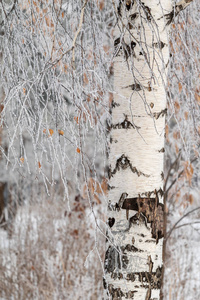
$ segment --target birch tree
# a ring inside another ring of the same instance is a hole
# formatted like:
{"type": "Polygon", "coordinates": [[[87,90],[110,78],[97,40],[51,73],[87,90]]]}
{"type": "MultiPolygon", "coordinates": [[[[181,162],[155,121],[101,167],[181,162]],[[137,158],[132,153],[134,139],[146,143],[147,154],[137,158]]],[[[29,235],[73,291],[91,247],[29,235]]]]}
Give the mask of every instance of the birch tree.
{"type": "Polygon", "coordinates": [[[169,26],[178,13],[188,6],[191,1],[182,1],[174,6],[168,1],[151,2],[147,1],[120,1],[118,5],[113,2],[116,15],[116,24],[114,32],[114,38],[115,54],[113,70],[114,74],[114,97],[112,113],[112,121],[110,125],[111,135],[111,142],[109,159],[110,165],[109,175],[110,179],[109,186],[109,215],[108,224],[111,228],[108,232],[107,249],[105,261],[107,273],[105,283],[110,299],[160,299],[160,292],[163,268],[162,253],[164,230],[164,223],[163,182],[164,176],[163,169],[164,135],[166,108],[167,72],[169,61],[169,45],[168,36],[169,26]]]}
{"type": "MultiPolygon", "coordinates": [[[[133,0],[121,1],[65,1],[57,0],[41,1],[37,0],[23,1],[0,1],[1,15],[1,46],[2,57],[1,82],[5,96],[1,114],[2,136],[2,171],[7,165],[7,171],[0,174],[2,183],[8,181],[13,188],[11,203],[36,203],[43,200],[41,196],[44,185],[47,194],[55,193],[55,200],[62,198],[63,218],[62,235],[58,236],[57,227],[51,224],[52,228],[45,232],[46,224],[37,222],[41,241],[46,241],[45,248],[40,248],[41,257],[31,248],[31,260],[22,264],[16,253],[25,251],[29,259],[31,240],[24,244],[25,231],[22,235],[21,251],[17,247],[16,239],[11,240],[15,245],[8,260],[4,259],[2,265],[11,283],[10,288],[13,298],[28,297],[44,299],[48,297],[60,298],[71,297],[66,285],[73,285],[68,268],[75,263],[66,256],[66,235],[68,246],[75,250],[74,241],[79,232],[89,240],[92,236],[94,246],[90,251],[98,256],[104,276],[105,299],[159,299],[163,268],[162,263],[162,253],[164,230],[164,201],[163,177],[164,133],[166,109],[166,94],[172,96],[168,88],[167,75],[170,63],[168,35],[172,21],[193,1],[184,0],[174,5],[168,0],[148,1],[133,0]],[[85,214],[94,227],[92,235],[84,234],[84,230],[74,229],[71,220],[76,223],[76,217],[70,218],[74,211],[80,209],[78,218],[85,214]],[[104,271],[102,259],[98,244],[98,234],[104,234],[107,229],[107,245],[104,271]],[[98,204],[109,208],[107,225],[104,221],[104,216],[99,217],[98,204]],[[109,151],[109,193],[106,197],[107,181],[106,177],[107,155],[109,151]],[[24,273],[28,279],[27,289],[19,289],[24,273]],[[45,282],[45,291],[39,274],[44,274],[51,283],[45,282]],[[11,257],[14,262],[10,265],[14,275],[10,274],[7,264],[11,257]],[[62,184],[62,195],[57,190],[58,184],[62,184]],[[21,272],[20,265],[27,266],[26,271],[21,272]],[[56,254],[58,248],[62,248],[60,256],[56,254]],[[81,201],[88,200],[87,208],[81,201]],[[72,233],[68,234],[67,228],[72,228],[72,233]],[[41,264],[36,270],[34,264],[41,264]],[[15,291],[11,289],[15,281],[15,291]],[[112,122],[110,117],[112,111],[112,122]]],[[[17,237],[24,213],[17,215],[14,232],[17,237]]],[[[93,297],[89,294],[82,296],[77,284],[72,287],[75,297],[93,297]]],[[[184,172],[191,177],[191,167],[189,162],[184,172]]],[[[29,225],[36,228],[30,211],[29,225]]],[[[76,260],[78,270],[78,254],[76,260]]]]}

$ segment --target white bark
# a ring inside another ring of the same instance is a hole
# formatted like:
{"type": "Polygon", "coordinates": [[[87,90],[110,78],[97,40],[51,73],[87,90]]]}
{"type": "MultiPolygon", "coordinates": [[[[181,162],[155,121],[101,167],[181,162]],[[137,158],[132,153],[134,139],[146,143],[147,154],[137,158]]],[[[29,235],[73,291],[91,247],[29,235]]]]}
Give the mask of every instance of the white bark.
{"type": "Polygon", "coordinates": [[[151,1],[132,1],[133,6],[128,10],[131,5],[131,1],[126,1],[127,6],[121,4],[121,14],[114,32],[116,48],[116,56],[114,62],[114,105],[112,115],[111,136],[112,140],[109,159],[110,165],[110,185],[109,198],[110,202],[108,223],[112,229],[109,233],[108,247],[105,260],[107,273],[106,284],[109,299],[134,299],[141,300],[160,299],[160,292],[162,268],[163,220],[163,159],[166,98],[165,87],[167,71],[168,55],[168,42],[165,16],[172,11],[171,0],[151,1]],[[128,200],[131,206],[131,210],[126,210],[128,200]],[[135,43],[132,51],[130,51],[131,41],[135,43]],[[120,49],[121,44],[125,49],[120,49]]]}

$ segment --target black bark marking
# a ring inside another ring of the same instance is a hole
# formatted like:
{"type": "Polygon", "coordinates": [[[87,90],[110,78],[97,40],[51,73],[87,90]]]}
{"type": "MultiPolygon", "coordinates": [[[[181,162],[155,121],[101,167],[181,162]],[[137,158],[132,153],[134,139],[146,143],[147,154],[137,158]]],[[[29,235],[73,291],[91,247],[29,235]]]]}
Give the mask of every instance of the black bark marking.
{"type": "Polygon", "coordinates": [[[108,186],[108,190],[116,189],[115,188],[115,186],[112,186],[108,184],[107,188],[108,186]]]}
{"type": "Polygon", "coordinates": [[[156,272],[146,272],[134,273],[137,274],[139,276],[139,280],[142,284],[145,283],[149,283],[146,285],[142,285],[146,288],[151,289],[160,289],[161,287],[162,271],[162,267],[158,267],[156,270],[156,272]]]}
{"type": "MultiPolygon", "coordinates": [[[[136,83],[129,85],[122,88],[131,88],[131,90],[135,91],[139,91],[144,90],[144,89],[149,91],[150,92],[153,90],[150,85],[147,87],[137,83],[136,83]]],[[[140,52],[139,55],[145,55],[144,52],[140,52]]]]}
{"type": "Polygon", "coordinates": [[[137,234],[138,236],[145,237],[145,235],[143,234],[137,234]]]}
{"type": "Polygon", "coordinates": [[[114,55],[115,57],[118,56],[122,55],[123,52],[123,56],[124,54],[126,60],[128,60],[128,59],[132,54],[134,58],[135,57],[134,48],[136,47],[136,43],[133,41],[132,40],[130,44],[125,43],[125,41],[119,37],[120,38],[115,39],[114,42],[114,49],[115,47],[114,55]]]}
{"type": "Polygon", "coordinates": [[[141,91],[143,88],[143,86],[137,83],[133,84],[132,84],[125,87],[123,88],[131,88],[131,90],[137,91],[141,91]]]}
{"type": "MultiPolygon", "coordinates": [[[[132,281],[133,283],[136,279],[136,277],[134,273],[128,273],[126,279],[128,281],[132,281]]],[[[138,288],[139,288],[139,287],[138,286],[138,288]]]]}
{"type": "Polygon", "coordinates": [[[161,149],[157,151],[160,153],[164,153],[165,152],[165,148],[161,148],[161,149]]]}
{"type": "Polygon", "coordinates": [[[130,252],[134,252],[132,253],[139,252],[145,252],[143,250],[139,249],[136,247],[130,244],[125,245],[127,246],[122,246],[121,249],[124,254],[125,251],[130,252]]]}
{"type": "Polygon", "coordinates": [[[114,47],[118,46],[120,43],[120,37],[119,37],[115,39],[114,42],[114,47]]]}
{"type": "Polygon", "coordinates": [[[146,19],[150,22],[153,18],[151,13],[151,9],[147,6],[145,6],[145,5],[142,1],[142,7],[146,17],[146,19]]]}
{"type": "Polygon", "coordinates": [[[160,41],[156,43],[153,43],[153,46],[156,48],[162,49],[168,44],[163,43],[165,42],[160,41]]]}
{"type": "MultiPolygon", "coordinates": [[[[170,25],[173,21],[175,17],[189,5],[193,0],[187,0],[183,1],[185,2],[181,1],[175,5],[175,8],[169,13],[164,15],[164,17],[166,20],[167,21],[166,26],[170,25]]],[[[162,16],[160,19],[163,18],[162,16]]]]}
{"type": "MultiPolygon", "coordinates": [[[[155,195],[155,190],[153,191],[149,191],[144,193],[144,196],[148,198],[150,198],[152,194],[155,195]]],[[[164,192],[162,188],[161,188],[157,191],[157,195],[160,195],[162,197],[164,194],[164,192]]]]}
{"type": "Polygon", "coordinates": [[[126,298],[124,299],[134,299],[135,292],[136,294],[137,292],[136,290],[125,292],[124,292],[119,288],[114,288],[114,285],[110,284],[109,284],[107,288],[108,289],[108,293],[112,300],[121,300],[123,296],[124,297],[126,298]]]}
{"type": "Polygon", "coordinates": [[[119,3],[119,4],[117,8],[117,12],[120,17],[122,17],[122,5],[124,5],[123,3],[125,2],[125,6],[128,11],[129,11],[134,4],[134,0],[127,0],[123,1],[125,0],[120,0],[119,3]]]}
{"type": "Polygon", "coordinates": [[[139,15],[140,14],[136,12],[136,13],[130,15],[129,18],[128,27],[130,30],[133,29],[135,21],[139,15]]]}
{"type": "Polygon", "coordinates": [[[129,11],[134,4],[135,1],[133,0],[125,0],[126,4],[125,2],[126,8],[128,11],[129,11]]]}
{"type": "Polygon", "coordinates": [[[114,300],[117,299],[121,300],[122,298],[123,296],[124,298],[124,294],[120,288],[113,288],[115,287],[111,284],[108,285],[108,289],[109,295],[113,298],[110,298],[114,300]]]}
{"type": "Polygon", "coordinates": [[[108,224],[110,228],[114,226],[113,225],[115,224],[115,218],[109,218],[108,220],[108,224]]]}
{"type": "Polygon", "coordinates": [[[154,103],[151,102],[150,104],[151,110],[154,106],[154,103]]]}
{"type": "MultiPolygon", "coordinates": [[[[153,273],[151,268],[151,272],[133,272],[129,273],[126,275],[126,279],[133,282],[138,280],[142,283],[142,287],[143,287],[149,290],[150,289],[159,289],[161,288],[162,274],[162,267],[158,267],[155,272],[154,271],[153,273]]],[[[139,289],[139,286],[138,287],[139,289]]]]}
{"type": "Polygon", "coordinates": [[[140,129],[140,127],[136,126],[128,120],[128,116],[126,114],[125,117],[124,121],[120,123],[114,124],[112,126],[113,129],[132,129],[130,128],[137,129],[135,128],[140,129]]]}
{"type": "Polygon", "coordinates": [[[109,179],[110,178],[115,174],[117,173],[115,172],[122,170],[127,170],[125,169],[130,168],[132,172],[137,174],[138,176],[138,177],[142,175],[143,176],[148,177],[151,175],[148,175],[136,169],[138,168],[134,167],[133,167],[129,159],[123,154],[122,155],[118,160],[117,158],[115,169],[114,167],[113,171],[110,171],[110,175],[109,179]]]}
{"type": "Polygon", "coordinates": [[[118,107],[121,105],[113,100],[111,104],[112,109],[113,108],[118,107]]]}
{"type": "Polygon", "coordinates": [[[162,110],[158,113],[156,112],[157,113],[153,113],[154,118],[157,120],[160,116],[165,117],[163,116],[167,115],[167,108],[166,108],[162,110]]]}
{"type": "Polygon", "coordinates": [[[139,15],[140,14],[136,12],[136,13],[130,15],[129,17],[131,21],[135,21],[135,20],[139,15]]]}
{"type": "Polygon", "coordinates": [[[119,16],[122,17],[121,8],[122,10],[122,3],[123,2],[119,1],[119,6],[118,4],[117,11],[119,16]]]}
{"type": "Polygon", "coordinates": [[[131,40],[130,46],[131,50],[135,50],[134,49],[136,46],[137,45],[136,42],[132,41],[131,40]]]}
{"type": "Polygon", "coordinates": [[[146,240],[145,243],[155,243],[155,241],[153,240],[146,240]]]}
{"type": "Polygon", "coordinates": [[[115,280],[117,279],[121,280],[119,279],[123,279],[123,274],[119,272],[115,272],[117,273],[113,272],[111,275],[111,278],[115,280]]]}
{"type": "Polygon", "coordinates": [[[107,167],[108,171],[107,170],[108,175],[109,180],[110,179],[112,175],[111,165],[107,167]]]}

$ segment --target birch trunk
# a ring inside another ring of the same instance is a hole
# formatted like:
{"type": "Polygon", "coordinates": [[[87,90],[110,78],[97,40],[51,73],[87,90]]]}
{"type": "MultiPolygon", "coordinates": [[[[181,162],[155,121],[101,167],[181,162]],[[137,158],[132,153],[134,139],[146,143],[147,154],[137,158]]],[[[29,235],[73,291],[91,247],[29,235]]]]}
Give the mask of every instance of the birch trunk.
{"type": "Polygon", "coordinates": [[[169,55],[166,22],[166,18],[172,10],[171,0],[151,1],[144,0],[142,1],[122,1],[115,8],[118,18],[114,33],[115,43],[114,76],[114,98],[112,112],[112,123],[110,127],[111,141],[109,160],[110,166],[109,174],[110,180],[109,193],[108,226],[109,224],[106,258],[105,257],[106,273],[105,287],[107,292],[106,299],[134,299],[141,300],[160,299],[160,293],[162,270],[163,222],[164,209],[163,200],[163,170],[164,134],[166,107],[166,98],[165,87],[169,55]]]}
{"type": "Polygon", "coordinates": [[[114,32],[115,43],[114,76],[114,98],[112,110],[112,123],[110,127],[111,143],[109,159],[110,166],[109,173],[110,181],[109,185],[108,230],[107,248],[105,260],[106,275],[105,282],[105,288],[107,292],[105,299],[119,299],[156,300],[160,299],[160,292],[163,266],[162,255],[164,228],[163,179],[164,132],[166,108],[166,90],[167,68],[169,60],[169,52],[167,31],[170,24],[177,15],[190,4],[193,0],[182,0],[173,7],[170,0],[161,0],[147,1],[133,0],[119,1],[118,6],[113,3],[117,17],[117,21],[114,32]]]}

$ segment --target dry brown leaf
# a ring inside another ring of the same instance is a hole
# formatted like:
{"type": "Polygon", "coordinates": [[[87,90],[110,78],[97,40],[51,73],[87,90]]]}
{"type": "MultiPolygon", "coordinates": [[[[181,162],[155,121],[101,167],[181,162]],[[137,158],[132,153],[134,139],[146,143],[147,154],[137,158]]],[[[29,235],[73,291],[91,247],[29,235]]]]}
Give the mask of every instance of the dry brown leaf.
{"type": "Polygon", "coordinates": [[[49,129],[49,133],[51,137],[52,136],[54,132],[52,129],[49,129]]]}
{"type": "Polygon", "coordinates": [[[21,157],[20,159],[21,163],[24,163],[24,157],[21,157]]]}
{"type": "Polygon", "coordinates": [[[79,121],[78,116],[73,118],[75,119],[73,120],[75,120],[78,125],[79,123],[79,121]]]}
{"type": "Polygon", "coordinates": [[[200,105],[200,96],[196,91],[195,96],[195,98],[199,105],[200,105]]]}
{"type": "Polygon", "coordinates": [[[178,88],[179,86],[179,93],[181,93],[182,89],[182,85],[179,81],[178,88]]]}
{"type": "Polygon", "coordinates": [[[58,130],[59,135],[63,135],[62,136],[64,135],[64,131],[62,130],[58,130]]]}
{"type": "Polygon", "coordinates": [[[180,105],[177,101],[174,103],[175,110],[177,113],[180,109],[180,105]]]}
{"type": "Polygon", "coordinates": [[[193,194],[192,196],[190,193],[189,198],[190,199],[188,199],[191,205],[193,204],[194,200],[193,194]]]}
{"type": "Polygon", "coordinates": [[[104,1],[102,1],[104,0],[100,1],[99,5],[99,9],[102,10],[103,10],[104,6],[104,1]]]}
{"type": "Polygon", "coordinates": [[[85,72],[83,75],[83,82],[86,84],[90,83],[89,82],[88,78],[85,72]]]}
{"type": "Polygon", "coordinates": [[[188,120],[188,112],[185,112],[184,115],[185,119],[188,120]]]}
{"type": "Polygon", "coordinates": [[[179,148],[177,144],[175,144],[176,154],[180,153],[179,152],[179,148]]]}
{"type": "Polygon", "coordinates": [[[194,171],[192,164],[191,164],[187,161],[188,162],[184,162],[184,171],[185,177],[188,181],[191,186],[191,183],[194,171]]]}

